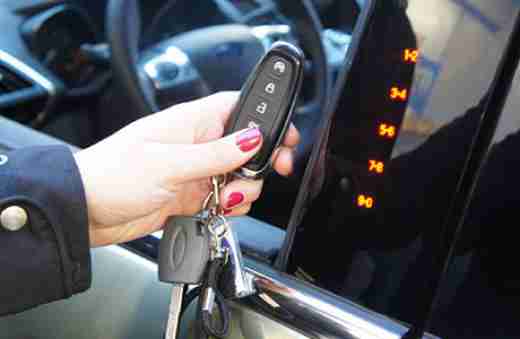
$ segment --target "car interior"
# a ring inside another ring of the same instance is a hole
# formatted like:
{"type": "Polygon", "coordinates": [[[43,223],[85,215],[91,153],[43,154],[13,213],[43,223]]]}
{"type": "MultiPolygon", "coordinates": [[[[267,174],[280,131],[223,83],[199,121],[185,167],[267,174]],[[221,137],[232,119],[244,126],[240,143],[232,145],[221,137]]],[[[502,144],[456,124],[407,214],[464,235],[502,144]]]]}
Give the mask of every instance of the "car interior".
{"type": "MultiPolygon", "coordinates": [[[[459,232],[464,225],[452,211],[472,194],[459,190],[459,185],[467,176],[475,139],[481,137],[483,120],[489,113],[488,99],[508,92],[499,92],[493,81],[503,70],[520,4],[507,0],[493,6],[481,0],[442,0],[425,3],[420,0],[189,0],[0,0],[0,21],[6,28],[0,39],[0,151],[35,145],[66,143],[74,152],[94,144],[130,123],[167,107],[221,91],[240,90],[258,61],[278,40],[300,47],[305,54],[304,77],[293,120],[302,137],[295,154],[294,172],[289,178],[272,173],[266,178],[262,194],[247,216],[232,218],[248,273],[255,278],[259,295],[232,302],[231,338],[399,338],[410,332],[413,338],[474,337],[474,333],[461,331],[460,313],[470,298],[456,297],[472,279],[483,283],[481,245],[458,243],[457,252],[451,247],[459,237],[472,240],[484,228],[477,201],[467,222],[479,232],[459,232]]],[[[0,338],[164,338],[171,286],[157,280],[158,249],[162,231],[146,237],[117,246],[92,249],[93,285],[86,293],[0,320],[0,338]]],[[[182,317],[179,338],[192,338],[196,306],[190,303],[182,317]]],[[[485,283],[468,290],[493,298],[485,283]]],[[[489,180],[484,176],[476,194],[484,194],[489,180]]],[[[511,320],[513,306],[500,314],[500,318],[511,320]]],[[[462,325],[477,316],[469,311],[462,325]]]]}

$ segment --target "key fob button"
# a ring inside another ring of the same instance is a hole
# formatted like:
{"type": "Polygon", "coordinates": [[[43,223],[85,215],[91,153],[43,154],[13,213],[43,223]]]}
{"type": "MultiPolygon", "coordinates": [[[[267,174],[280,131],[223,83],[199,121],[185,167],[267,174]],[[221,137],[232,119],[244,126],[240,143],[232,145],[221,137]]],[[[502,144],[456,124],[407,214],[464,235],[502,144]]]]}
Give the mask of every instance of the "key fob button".
{"type": "Polygon", "coordinates": [[[277,82],[272,79],[267,78],[261,83],[261,87],[263,90],[264,95],[268,97],[276,97],[280,96],[279,94],[281,91],[277,82]]]}
{"type": "Polygon", "coordinates": [[[261,119],[265,119],[270,117],[273,110],[273,104],[268,100],[262,97],[256,96],[252,96],[250,100],[245,104],[245,109],[247,113],[252,115],[257,116],[261,119]]]}
{"type": "MultiPolygon", "coordinates": [[[[271,124],[264,120],[259,119],[256,115],[250,114],[244,116],[239,123],[240,126],[244,126],[244,128],[251,127],[258,127],[262,133],[263,141],[263,145],[268,145],[272,142],[271,138],[271,124]]],[[[252,170],[257,170],[261,167],[254,165],[264,163],[269,155],[268,153],[262,151],[264,147],[262,145],[262,148],[253,158],[251,162],[252,170]]]]}
{"type": "Polygon", "coordinates": [[[255,166],[255,164],[259,164],[264,163],[269,155],[268,153],[264,151],[264,146],[269,145],[272,141],[270,138],[271,124],[269,124],[265,121],[260,120],[256,116],[252,115],[247,115],[244,120],[244,124],[248,127],[258,127],[262,133],[263,139],[263,144],[262,148],[253,158],[251,164],[253,170],[258,170],[260,166],[255,166]]]}
{"type": "Polygon", "coordinates": [[[275,120],[279,105],[275,100],[274,102],[266,99],[263,97],[252,95],[249,100],[245,104],[245,112],[249,115],[261,120],[265,122],[275,120]]]}
{"type": "Polygon", "coordinates": [[[270,130],[270,126],[267,122],[256,115],[254,114],[248,114],[250,115],[245,115],[241,117],[238,123],[238,129],[252,128],[259,127],[263,135],[264,139],[268,134],[270,130]]]}
{"type": "Polygon", "coordinates": [[[255,127],[260,129],[264,138],[265,139],[268,135],[269,129],[270,131],[270,126],[264,121],[258,119],[254,116],[249,115],[247,119],[247,127],[251,128],[255,128],[255,127]]]}
{"type": "Polygon", "coordinates": [[[261,114],[262,115],[266,113],[269,108],[270,108],[268,103],[266,101],[262,100],[256,105],[255,109],[255,113],[261,114]]]}
{"type": "Polygon", "coordinates": [[[291,73],[291,64],[284,59],[275,57],[272,60],[269,64],[269,67],[272,74],[278,77],[284,77],[291,73]]]}
{"type": "Polygon", "coordinates": [[[282,99],[288,88],[288,82],[283,80],[277,79],[269,74],[263,73],[265,74],[260,75],[259,78],[253,87],[252,94],[262,97],[272,102],[280,102],[282,99]]]}

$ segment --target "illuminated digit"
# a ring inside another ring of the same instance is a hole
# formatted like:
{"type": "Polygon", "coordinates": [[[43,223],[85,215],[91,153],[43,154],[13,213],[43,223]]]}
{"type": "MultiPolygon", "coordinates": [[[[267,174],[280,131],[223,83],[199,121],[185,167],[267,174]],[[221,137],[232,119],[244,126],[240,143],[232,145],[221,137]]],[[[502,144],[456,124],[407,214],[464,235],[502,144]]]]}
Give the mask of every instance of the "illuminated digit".
{"type": "Polygon", "coordinates": [[[416,49],[405,49],[404,52],[404,56],[403,58],[405,62],[413,63],[417,63],[417,60],[419,55],[419,51],[416,49]]]}
{"type": "Polygon", "coordinates": [[[395,137],[396,135],[396,128],[394,125],[386,124],[382,123],[384,124],[380,124],[379,127],[378,132],[379,136],[384,137],[391,139],[395,137]]]}
{"type": "Polygon", "coordinates": [[[390,91],[390,98],[395,101],[406,101],[406,100],[408,97],[408,90],[406,89],[401,89],[398,87],[392,87],[390,91]]]}
{"type": "Polygon", "coordinates": [[[374,205],[374,198],[370,196],[362,195],[358,195],[357,200],[357,206],[361,208],[371,209],[374,205]]]}
{"type": "Polygon", "coordinates": [[[369,170],[370,172],[374,172],[380,174],[382,174],[384,171],[384,163],[380,161],[374,160],[369,160],[369,170]]]}

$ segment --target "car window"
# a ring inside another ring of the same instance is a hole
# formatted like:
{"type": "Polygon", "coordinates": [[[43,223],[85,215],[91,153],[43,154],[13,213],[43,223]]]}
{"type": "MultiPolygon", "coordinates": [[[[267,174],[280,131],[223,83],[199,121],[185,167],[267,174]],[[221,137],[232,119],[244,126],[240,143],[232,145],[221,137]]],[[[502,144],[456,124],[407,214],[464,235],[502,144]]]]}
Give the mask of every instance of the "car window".
{"type": "Polygon", "coordinates": [[[516,170],[519,163],[518,153],[520,118],[518,110],[519,104],[520,72],[516,71],[513,86],[493,138],[493,142],[472,199],[465,222],[460,229],[452,263],[448,270],[436,305],[431,327],[434,331],[447,338],[514,338],[519,336],[517,308],[519,304],[520,278],[515,251],[517,244],[515,224],[517,219],[518,194],[519,178],[516,170]]]}
{"type": "MultiPolygon", "coordinates": [[[[399,2],[404,12],[386,2],[381,8],[379,22],[384,28],[374,26],[371,44],[367,44],[361,61],[345,85],[337,91],[344,91],[338,104],[329,142],[330,146],[327,162],[328,178],[324,189],[311,205],[297,233],[288,270],[292,274],[372,309],[411,324],[420,324],[428,314],[441,259],[455,235],[457,220],[448,218],[449,212],[457,201],[464,201],[467,197],[456,194],[475,138],[486,110],[486,101],[518,13],[518,5],[508,1],[440,1],[428,2],[413,0],[399,2]],[[409,88],[406,79],[407,68],[402,64],[414,64],[413,84],[409,88]],[[400,104],[406,107],[404,116],[395,115],[400,104]],[[391,46],[399,46],[397,54],[387,53],[391,46]],[[387,69],[380,63],[394,65],[387,69]]],[[[468,256],[473,250],[459,252],[452,268],[450,282],[444,288],[445,305],[451,305],[451,299],[465,282],[472,279],[468,256]]],[[[432,327],[433,333],[443,334],[452,323],[443,322],[443,327],[432,327]]],[[[486,213],[485,205],[480,204],[475,218],[482,220],[482,213],[486,213]]],[[[468,301],[479,295],[467,291],[468,301]]],[[[488,227],[497,220],[489,216],[488,227]]],[[[439,312],[439,322],[445,321],[439,312]]],[[[468,323],[472,317],[464,315],[468,323]]]]}

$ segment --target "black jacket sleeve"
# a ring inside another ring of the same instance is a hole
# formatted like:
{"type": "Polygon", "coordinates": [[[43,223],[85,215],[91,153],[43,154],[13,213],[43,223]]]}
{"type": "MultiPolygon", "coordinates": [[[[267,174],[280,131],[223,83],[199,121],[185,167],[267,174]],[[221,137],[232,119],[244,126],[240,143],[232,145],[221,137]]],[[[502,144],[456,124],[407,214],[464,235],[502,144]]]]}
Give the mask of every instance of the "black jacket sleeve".
{"type": "Polygon", "coordinates": [[[87,211],[83,184],[71,151],[65,146],[43,146],[26,148],[10,152],[0,152],[0,214],[8,208],[14,206],[22,208],[28,216],[27,223],[20,229],[16,231],[9,230],[0,223],[0,315],[20,312],[37,305],[65,298],[88,289],[91,283],[91,270],[87,211]]]}

